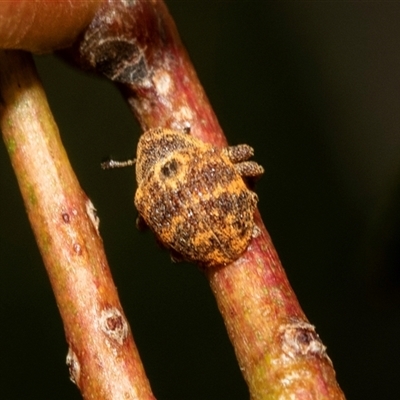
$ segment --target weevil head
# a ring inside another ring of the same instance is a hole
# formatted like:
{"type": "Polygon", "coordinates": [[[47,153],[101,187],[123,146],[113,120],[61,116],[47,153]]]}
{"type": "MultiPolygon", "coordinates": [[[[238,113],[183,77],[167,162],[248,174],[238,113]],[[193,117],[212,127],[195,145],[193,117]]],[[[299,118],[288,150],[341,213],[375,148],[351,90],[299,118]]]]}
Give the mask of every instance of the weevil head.
{"type": "Polygon", "coordinates": [[[161,128],[157,128],[144,132],[139,140],[137,148],[136,167],[136,177],[138,185],[144,180],[155,164],[161,162],[175,152],[181,150],[193,147],[193,138],[185,133],[161,128]]]}

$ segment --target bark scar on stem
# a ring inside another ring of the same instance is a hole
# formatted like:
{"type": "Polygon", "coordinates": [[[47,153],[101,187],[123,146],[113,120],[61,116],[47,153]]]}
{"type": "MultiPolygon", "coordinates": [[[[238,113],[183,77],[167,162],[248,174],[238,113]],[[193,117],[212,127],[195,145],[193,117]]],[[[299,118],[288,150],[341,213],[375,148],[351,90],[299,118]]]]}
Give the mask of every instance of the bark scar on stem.
{"type": "Polygon", "coordinates": [[[111,80],[117,82],[131,84],[137,84],[145,80],[149,74],[148,67],[145,61],[144,54],[134,40],[124,39],[126,38],[113,37],[98,41],[97,46],[92,48],[89,58],[92,66],[99,72],[103,74],[111,80]]]}
{"type": "Polygon", "coordinates": [[[99,228],[100,220],[97,214],[97,211],[92,202],[91,202],[89,198],[86,203],[86,212],[90,219],[95,229],[98,236],[100,236],[99,228]]]}
{"type": "Polygon", "coordinates": [[[70,217],[68,213],[67,212],[63,212],[62,214],[62,218],[65,223],[69,224],[70,222],[70,217]]]}
{"type": "Polygon", "coordinates": [[[314,326],[306,322],[298,321],[300,322],[294,322],[280,326],[279,333],[281,337],[282,349],[286,355],[293,359],[299,356],[315,356],[323,358],[327,360],[331,363],[330,359],[326,353],[326,347],[324,346],[315,330],[314,326]]]}
{"type": "Polygon", "coordinates": [[[113,307],[102,310],[100,318],[100,328],[107,336],[120,345],[122,345],[126,338],[127,338],[129,329],[128,324],[125,318],[117,308],[113,307]]]}
{"type": "Polygon", "coordinates": [[[75,353],[70,347],[66,358],[66,363],[68,367],[69,371],[70,379],[73,383],[79,386],[80,374],[80,364],[76,354],[75,353]]]}

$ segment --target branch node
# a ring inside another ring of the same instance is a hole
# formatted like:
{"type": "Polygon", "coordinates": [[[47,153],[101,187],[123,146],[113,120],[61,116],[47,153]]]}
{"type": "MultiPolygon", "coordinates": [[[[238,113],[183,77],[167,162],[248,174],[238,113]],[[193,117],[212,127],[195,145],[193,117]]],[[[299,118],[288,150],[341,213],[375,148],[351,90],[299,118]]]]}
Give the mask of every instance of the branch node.
{"type": "Polygon", "coordinates": [[[100,220],[97,214],[97,211],[90,199],[88,199],[86,203],[86,212],[90,219],[95,229],[98,236],[100,236],[99,228],[100,220]]]}
{"type": "Polygon", "coordinates": [[[100,320],[100,325],[101,329],[107,336],[115,341],[121,346],[127,337],[129,329],[128,324],[125,318],[116,307],[104,309],[101,313],[100,320]]]}
{"type": "Polygon", "coordinates": [[[66,359],[66,363],[68,367],[69,370],[70,380],[79,387],[80,371],[80,364],[78,359],[74,351],[70,348],[69,347],[68,353],[66,359]]]}
{"type": "Polygon", "coordinates": [[[311,355],[327,359],[331,364],[331,361],[327,355],[325,346],[324,346],[315,330],[315,326],[303,321],[297,321],[299,322],[294,322],[280,326],[279,331],[281,335],[283,352],[291,358],[294,359],[299,356],[304,356],[311,355]]]}

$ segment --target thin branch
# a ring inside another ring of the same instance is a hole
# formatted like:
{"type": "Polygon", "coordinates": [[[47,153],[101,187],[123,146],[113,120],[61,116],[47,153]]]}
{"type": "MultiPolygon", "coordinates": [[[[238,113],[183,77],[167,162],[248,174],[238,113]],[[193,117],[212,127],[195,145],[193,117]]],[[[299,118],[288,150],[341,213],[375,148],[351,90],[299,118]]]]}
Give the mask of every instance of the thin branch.
{"type": "Polygon", "coordinates": [[[0,119],[3,138],[12,162],[30,221],[51,282],[63,321],[69,349],[67,360],[70,369],[71,379],[78,385],[85,399],[154,399],[114,285],[104,251],[98,228],[99,223],[94,207],[80,187],[61,142],[58,130],[50,111],[45,94],[36,73],[31,56],[27,53],[16,51],[0,51],[0,91],[2,102],[0,109],[0,119]]]}
{"type": "MultiPolygon", "coordinates": [[[[336,381],[333,366],[314,328],[307,320],[288,281],[275,249],[258,213],[255,220],[261,232],[252,242],[245,253],[234,263],[225,267],[205,270],[223,317],[241,369],[248,384],[252,399],[304,398],[311,399],[340,399],[345,398],[336,381]]],[[[107,2],[97,14],[83,36],[67,57],[74,60],[80,68],[90,69],[103,74],[118,85],[143,129],[161,127],[179,130],[190,128],[191,134],[216,146],[226,146],[226,140],[178,35],[175,25],[162,0],[138,0],[131,2],[117,0],[107,2]]]]}

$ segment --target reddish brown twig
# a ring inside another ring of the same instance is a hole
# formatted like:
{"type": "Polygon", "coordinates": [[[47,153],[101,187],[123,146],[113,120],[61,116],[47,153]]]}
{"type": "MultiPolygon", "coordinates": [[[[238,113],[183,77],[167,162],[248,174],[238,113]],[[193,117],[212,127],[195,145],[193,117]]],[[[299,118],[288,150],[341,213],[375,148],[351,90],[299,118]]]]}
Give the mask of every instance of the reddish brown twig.
{"type": "MultiPolygon", "coordinates": [[[[279,259],[258,213],[256,217],[260,232],[240,259],[227,267],[207,270],[206,273],[224,319],[242,371],[249,386],[252,399],[298,398],[317,399],[340,399],[344,397],[336,381],[333,366],[313,326],[309,324],[291,288],[279,259]]],[[[178,129],[190,128],[192,135],[218,146],[224,146],[226,141],[190,61],[179,39],[175,25],[162,1],[138,0],[134,2],[110,1],[104,5],[69,56],[82,68],[90,69],[103,74],[118,84],[144,130],[155,127],[178,129]]]]}
{"type": "Polygon", "coordinates": [[[154,399],[111,277],[98,229],[98,221],[94,207],[80,187],[70,165],[30,55],[19,51],[1,51],[0,56],[0,90],[2,101],[0,112],[1,129],[18,181],[32,227],[46,267],[63,321],[69,348],[67,360],[72,380],[77,383],[85,399],[154,399]]]}

